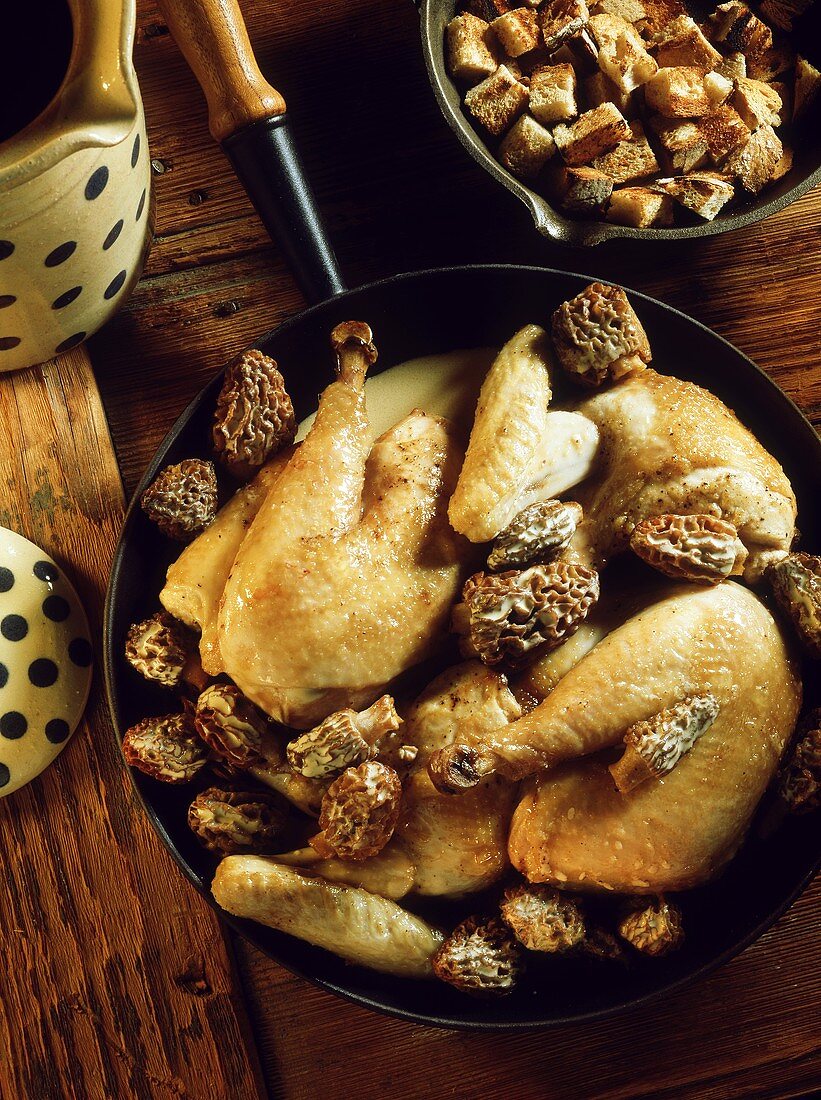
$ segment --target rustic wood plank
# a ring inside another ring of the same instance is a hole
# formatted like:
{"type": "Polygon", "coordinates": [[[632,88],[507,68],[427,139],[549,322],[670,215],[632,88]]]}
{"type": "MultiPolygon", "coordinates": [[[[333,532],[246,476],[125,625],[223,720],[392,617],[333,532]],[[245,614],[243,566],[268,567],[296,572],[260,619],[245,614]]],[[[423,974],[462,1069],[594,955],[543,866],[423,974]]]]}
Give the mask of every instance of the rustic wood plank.
{"type": "MultiPolygon", "coordinates": [[[[217,919],[160,853],[160,844],[138,804],[113,737],[102,685],[99,645],[92,698],[80,728],[55,763],[34,782],[0,802],[4,855],[4,887],[0,894],[5,960],[0,1002],[0,1094],[7,1100],[64,1098],[165,1097],[256,1097],[264,1094],[236,975],[217,919]]],[[[1,522],[41,544],[74,579],[92,623],[100,624],[105,585],[123,514],[123,493],[104,415],[87,354],[79,348],[39,368],[0,377],[0,430],[7,443],[0,453],[1,522]]]]}

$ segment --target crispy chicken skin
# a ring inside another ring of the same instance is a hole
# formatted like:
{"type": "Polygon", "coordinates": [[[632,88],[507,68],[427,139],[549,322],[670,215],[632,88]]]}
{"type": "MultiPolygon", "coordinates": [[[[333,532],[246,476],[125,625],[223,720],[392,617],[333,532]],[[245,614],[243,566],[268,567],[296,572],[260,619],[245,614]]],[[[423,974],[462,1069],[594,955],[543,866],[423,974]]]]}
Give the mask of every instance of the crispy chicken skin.
{"type": "Polygon", "coordinates": [[[585,515],[571,546],[586,562],[599,566],[626,546],[633,528],[640,520],[666,513],[717,513],[735,526],[749,554],[743,575],[748,582],[757,580],[769,563],[788,553],[795,529],[796,505],[792,488],[780,465],[717,397],[692,383],[646,369],[579,403],[575,410],[594,422],[601,433],[597,472],[574,495],[585,509],[585,515]]]}
{"type": "Polygon", "coordinates": [[[254,920],[329,950],[349,961],[402,977],[424,978],[432,975],[431,958],[445,938],[440,931],[422,919],[408,912],[392,901],[358,887],[335,883],[259,856],[228,856],[218,866],[212,885],[213,896],[221,906],[233,915],[254,920]]]}
{"type": "Polygon", "coordinates": [[[219,644],[224,668],[244,693],[275,719],[297,728],[308,728],[334,710],[350,706],[358,710],[371,703],[397,675],[432,654],[445,636],[449,611],[464,574],[469,545],[449,527],[446,510],[463,457],[448,422],[415,411],[381,436],[370,450],[364,392],[365,365],[343,361],[340,377],[324,391],[313,427],[267,495],[238,551],[222,599],[219,618],[219,644]]]}

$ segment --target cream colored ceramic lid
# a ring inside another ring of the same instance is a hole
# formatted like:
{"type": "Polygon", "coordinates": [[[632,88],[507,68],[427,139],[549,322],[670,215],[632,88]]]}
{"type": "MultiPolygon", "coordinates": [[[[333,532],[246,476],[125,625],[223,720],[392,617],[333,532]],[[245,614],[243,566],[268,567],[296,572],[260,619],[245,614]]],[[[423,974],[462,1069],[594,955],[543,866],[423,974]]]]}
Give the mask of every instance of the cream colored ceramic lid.
{"type": "Polygon", "coordinates": [[[55,562],[35,544],[8,529],[0,528],[0,798],[11,793],[41,773],[57,756],[80,721],[88,696],[91,679],[92,652],[87,618],[74,589],[55,562]]]}

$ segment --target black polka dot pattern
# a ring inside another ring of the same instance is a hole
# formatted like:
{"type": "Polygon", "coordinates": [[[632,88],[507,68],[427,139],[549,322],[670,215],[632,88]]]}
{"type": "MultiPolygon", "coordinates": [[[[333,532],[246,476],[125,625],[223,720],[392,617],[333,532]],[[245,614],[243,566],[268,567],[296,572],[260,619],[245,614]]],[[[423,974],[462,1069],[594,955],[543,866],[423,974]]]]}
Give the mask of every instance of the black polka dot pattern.
{"type": "Polygon", "coordinates": [[[4,764],[0,763],[0,788],[5,787],[9,783],[10,777],[10,772],[8,767],[4,764]]]}
{"type": "Polygon", "coordinates": [[[76,250],[77,246],[77,241],[69,240],[54,248],[46,257],[44,263],[46,267],[52,268],[60,265],[70,258],[76,250]]]}
{"type": "Polygon", "coordinates": [[[13,587],[15,578],[12,570],[7,567],[0,567],[0,593],[8,592],[13,587]]]}
{"type": "Polygon", "coordinates": [[[31,683],[36,687],[44,688],[49,687],[56,682],[59,673],[57,666],[50,658],[39,658],[29,664],[28,676],[31,683]]]}
{"type": "Polygon", "coordinates": [[[98,198],[105,188],[108,182],[109,176],[109,169],[105,166],[100,166],[89,178],[86,184],[84,194],[86,199],[90,201],[98,198]]]}
{"type": "Polygon", "coordinates": [[[10,256],[14,252],[15,248],[14,244],[10,241],[6,240],[0,240],[0,261],[4,260],[10,256]]]}
{"type": "Polygon", "coordinates": [[[104,298],[108,300],[112,299],[121,289],[125,281],[127,272],[125,270],[121,270],[109,284],[104,292],[104,298]]]}
{"type": "Polygon", "coordinates": [[[55,299],[52,305],[52,309],[57,310],[64,308],[72,303],[78,298],[82,291],[82,286],[77,285],[69,289],[55,299]]]}
{"type": "Polygon", "coordinates": [[[56,566],[51,562],[44,560],[36,562],[32,568],[33,575],[38,579],[50,583],[54,583],[60,579],[60,573],[56,566]]]}
{"type": "Polygon", "coordinates": [[[28,722],[24,715],[18,711],[11,710],[0,715],[0,735],[11,740],[16,740],[23,736],[26,732],[28,728],[28,722]]]}
{"type": "Polygon", "coordinates": [[[146,189],[144,189],[139,200],[136,212],[135,220],[139,221],[144,209],[146,198],[146,189]]]}
{"type": "Polygon", "coordinates": [[[0,337],[0,351],[5,350],[10,350],[18,346],[21,342],[21,338],[14,336],[7,336],[5,337],[0,337]]]}
{"type": "Polygon", "coordinates": [[[6,308],[12,305],[17,300],[15,295],[9,295],[0,295],[0,309],[6,308]]]}
{"type": "Polygon", "coordinates": [[[136,166],[139,156],[141,142],[139,133],[137,134],[133,144],[131,156],[131,167],[133,168],[136,166]]]}
{"type": "Polygon", "coordinates": [[[0,662],[0,689],[4,688],[8,682],[9,677],[9,673],[8,669],[6,665],[0,662]]]}
{"type": "Polygon", "coordinates": [[[53,744],[59,744],[65,741],[71,732],[69,724],[63,719],[56,718],[49,721],[45,727],[45,734],[48,741],[53,744]]]}
{"type": "Polygon", "coordinates": [[[70,613],[70,607],[67,601],[63,597],[56,594],[51,594],[44,599],[42,607],[43,612],[47,619],[53,622],[61,622],[66,620],[70,613]]]}
{"type": "Polygon", "coordinates": [[[117,240],[123,228],[124,223],[122,219],[119,219],[112,227],[105,239],[102,246],[103,250],[108,250],[117,240]]]}
{"type": "Polygon", "coordinates": [[[27,620],[21,615],[17,614],[8,614],[0,620],[0,633],[6,639],[10,641],[20,641],[26,637],[29,628],[27,620]]]}
{"type": "Polygon", "coordinates": [[[72,640],[69,644],[68,648],[69,656],[72,662],[79,667],[86,667],[90,666],[92,659],[92,652],[90,644],[87,639],[78,637],[72,640]]]}
{"type": "Polygon", "coordinates": [[[74,334],[63,341],[55,347],[55,355],[69,350],[83,341],[86,336],[86,332],[82,331],[74,334]]]}

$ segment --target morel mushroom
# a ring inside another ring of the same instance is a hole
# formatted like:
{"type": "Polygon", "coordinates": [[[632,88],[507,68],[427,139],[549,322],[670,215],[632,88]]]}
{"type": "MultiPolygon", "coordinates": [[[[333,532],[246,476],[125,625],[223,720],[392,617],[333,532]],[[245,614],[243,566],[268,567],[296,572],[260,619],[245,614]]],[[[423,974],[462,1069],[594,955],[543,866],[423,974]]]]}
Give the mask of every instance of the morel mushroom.
{"type": "Polygon", "coordinates": [[[161,611],[147,619],[130,627],[126,638],[125,655],[129,663],[147,679],[172,687],[179,683],[188,660],[194,648],[194,637],[188,629],[166,612],[161,611]]]}
{"type": "Polygon", "coordinates": [[[803,553],[791,553],[770,567],[768,575],[775,597],[788,616],[811,656],[821,660],[821,557],[803,553]]]}
{"type": "Polygon", "coordinates": [[[555,350],[563,367],[573,378],[590,386],[599,386],[608,379],[616,380],[627,374],[643,369],[651,359],[651,351],[646,334],[625,293],[621,288],[594,282],[573,299],[565,302],[555,311],[552,321],[552,333],[555,350]]]}
{"type": "Polygon", "coordinates": [[[719,704],[711,694],[687,696],[674,705],[659,712],[648,720],[638,722],[629,728],[624,738],[626,749],[621,758],[609,768],[618,789],[624,795],[647,781],[668,774],[692,748],[697,740],[711,727],[719,712],[719,704]]]}
{"type": "Polygon", "coordinates": [[[253,349],[244,353],[239,360],[227,369],[217,403],[213,431],[214,452],[231,473],[240,478],[249,478],[279,449],[293,442],[296,432],[296,422],[292,402],[286,390],[283,377],[275,361],[258,350],[253,349]]]}
{"type": "Polygon", "coordinates": [[[498,920],[482,920],[477,917],[471,917],[458,925],[433,956],[432,965],[436,976],[460,990],[478,996],[491,996],[507,994],[514,988],[521,971],[521,951],[515,938],[505,924],[498,920]]]}
{"type": "Polygon", "coordinates": [[[681,515],[667,514],[641,520],[634,529],[630,541],[631,549],[643,560],[667,576],[704,584],[718,584],[730,575],[742,575],[748,552],[739,539],[736,528],[729,522],[707,514],[681,515]]]}
{"type": "Polygon", "coordinates": [[[467,620],[468,641],[465,655],[477,655],[487,665],[518,664],[537,648],[556,648],[573,634],[595,604],[599,595],[599,579],[595,569],[560,560],[547,564],[539,564],[520,571],[509,571],[497,574],[477,573],[466,582],[463,592],[466,616],[455,608],[454,623],[457,629],[467,620]]]}
{"type": "Polygon", "coordinates": [[[191,715],[186,711],[181,713],[147,718],[128,729],[123,740],[123,754],[127,764],[162,782],[177,784],[191,781],[208,761],[208,750],[198,736],[191,715]]]}
{"type": "Polygon", "coordinates": [[[287,746],[288,760],[294,771],[308,778],[323,778],[341,773],[347,768],[361,763],[377,755],[379,738],[384,734],[397,730],[401,722],[391,696],[385,694],[366,710],[359,713],[349,708],[332,714],[316,727],[293,740],[287,746]]]}
{"type": "Polygon", "coordinates": [[[779,795],[793,813],[805,813],[821,807],[821,708],[817,708],[806,715],[798,727],[796,743],[780,775],[778,789],[779,795]]]}
{"type": "Polygon", "coordinates": [[[223,790],[212,786],[198,795],[189,807],[188,825],[208,851],[223,855],[254,852],[261,853],[274,851],[274,843],[287,822],[287,810],[283,801],[272,792],[223,790]]]}
{"type": "Polygon", "coordinates": [[[495,539],[488,561],[488,567],[495,571],[525,566],[557,555],[568,545],[583,515],[582,507],[574,502],[566,502],[553,499],[537,502],[522,510],[507,527],[495,539]]]}
{"type": "Polygon", "coordinates": [[[218,683],[209,687],[200,695],[196,705],[195,719],[197,731],[203,740],[219,757],[237,768],[244,769],[262,760],[261,746],[263,736],[268,727],[268,719],[233,685],[218,683]]]}
{"type": "Polygon", "coordinates": [[[660,957],[669,953],[679,947],[684,939],[681,912],[676,905],[659,898],[656,902],[629,913],[620,923],[618,929],[620,936],[639,952],[651,957],[660,957]]]}
{"type": "Polygon", "coordinates": [[[340,859],[365,860],[379,852],[391,838],[398,820],[402,790],[398,775],[393,769],[377,761],[370,760],[346,770],[328,789],[322,801],[319,822],[321,833],[310,842],[323,858],[335,855],[340,859]]]}
{"type": "Polygon", "coordinates": [[[214,519],[217,511],[217,486],[215,469],[213,462],[197,459],[187,459],[164,468],[152,484],[143,494],[141,503],[144,511],[166,536],[181,542],[190,541],[204,530],[214,519]]]}
{"type": "Polygon", "coordinates": [[[506,891],[500,907],[502,918],[525,948],[534,951],[553,953],[565,952],[580,944],[585,936],[585,921],[581,908],[574,899],[547,886],[523,884],[506,891]]]}
{"type": "Polygon", "coordinates": [[[601,926],[594,926],[587,929],[585,936],[579,945],[579,950],[585,955],[598,961],[604,961],[625,962],[625,950],[613,934],[601,926]]]}

